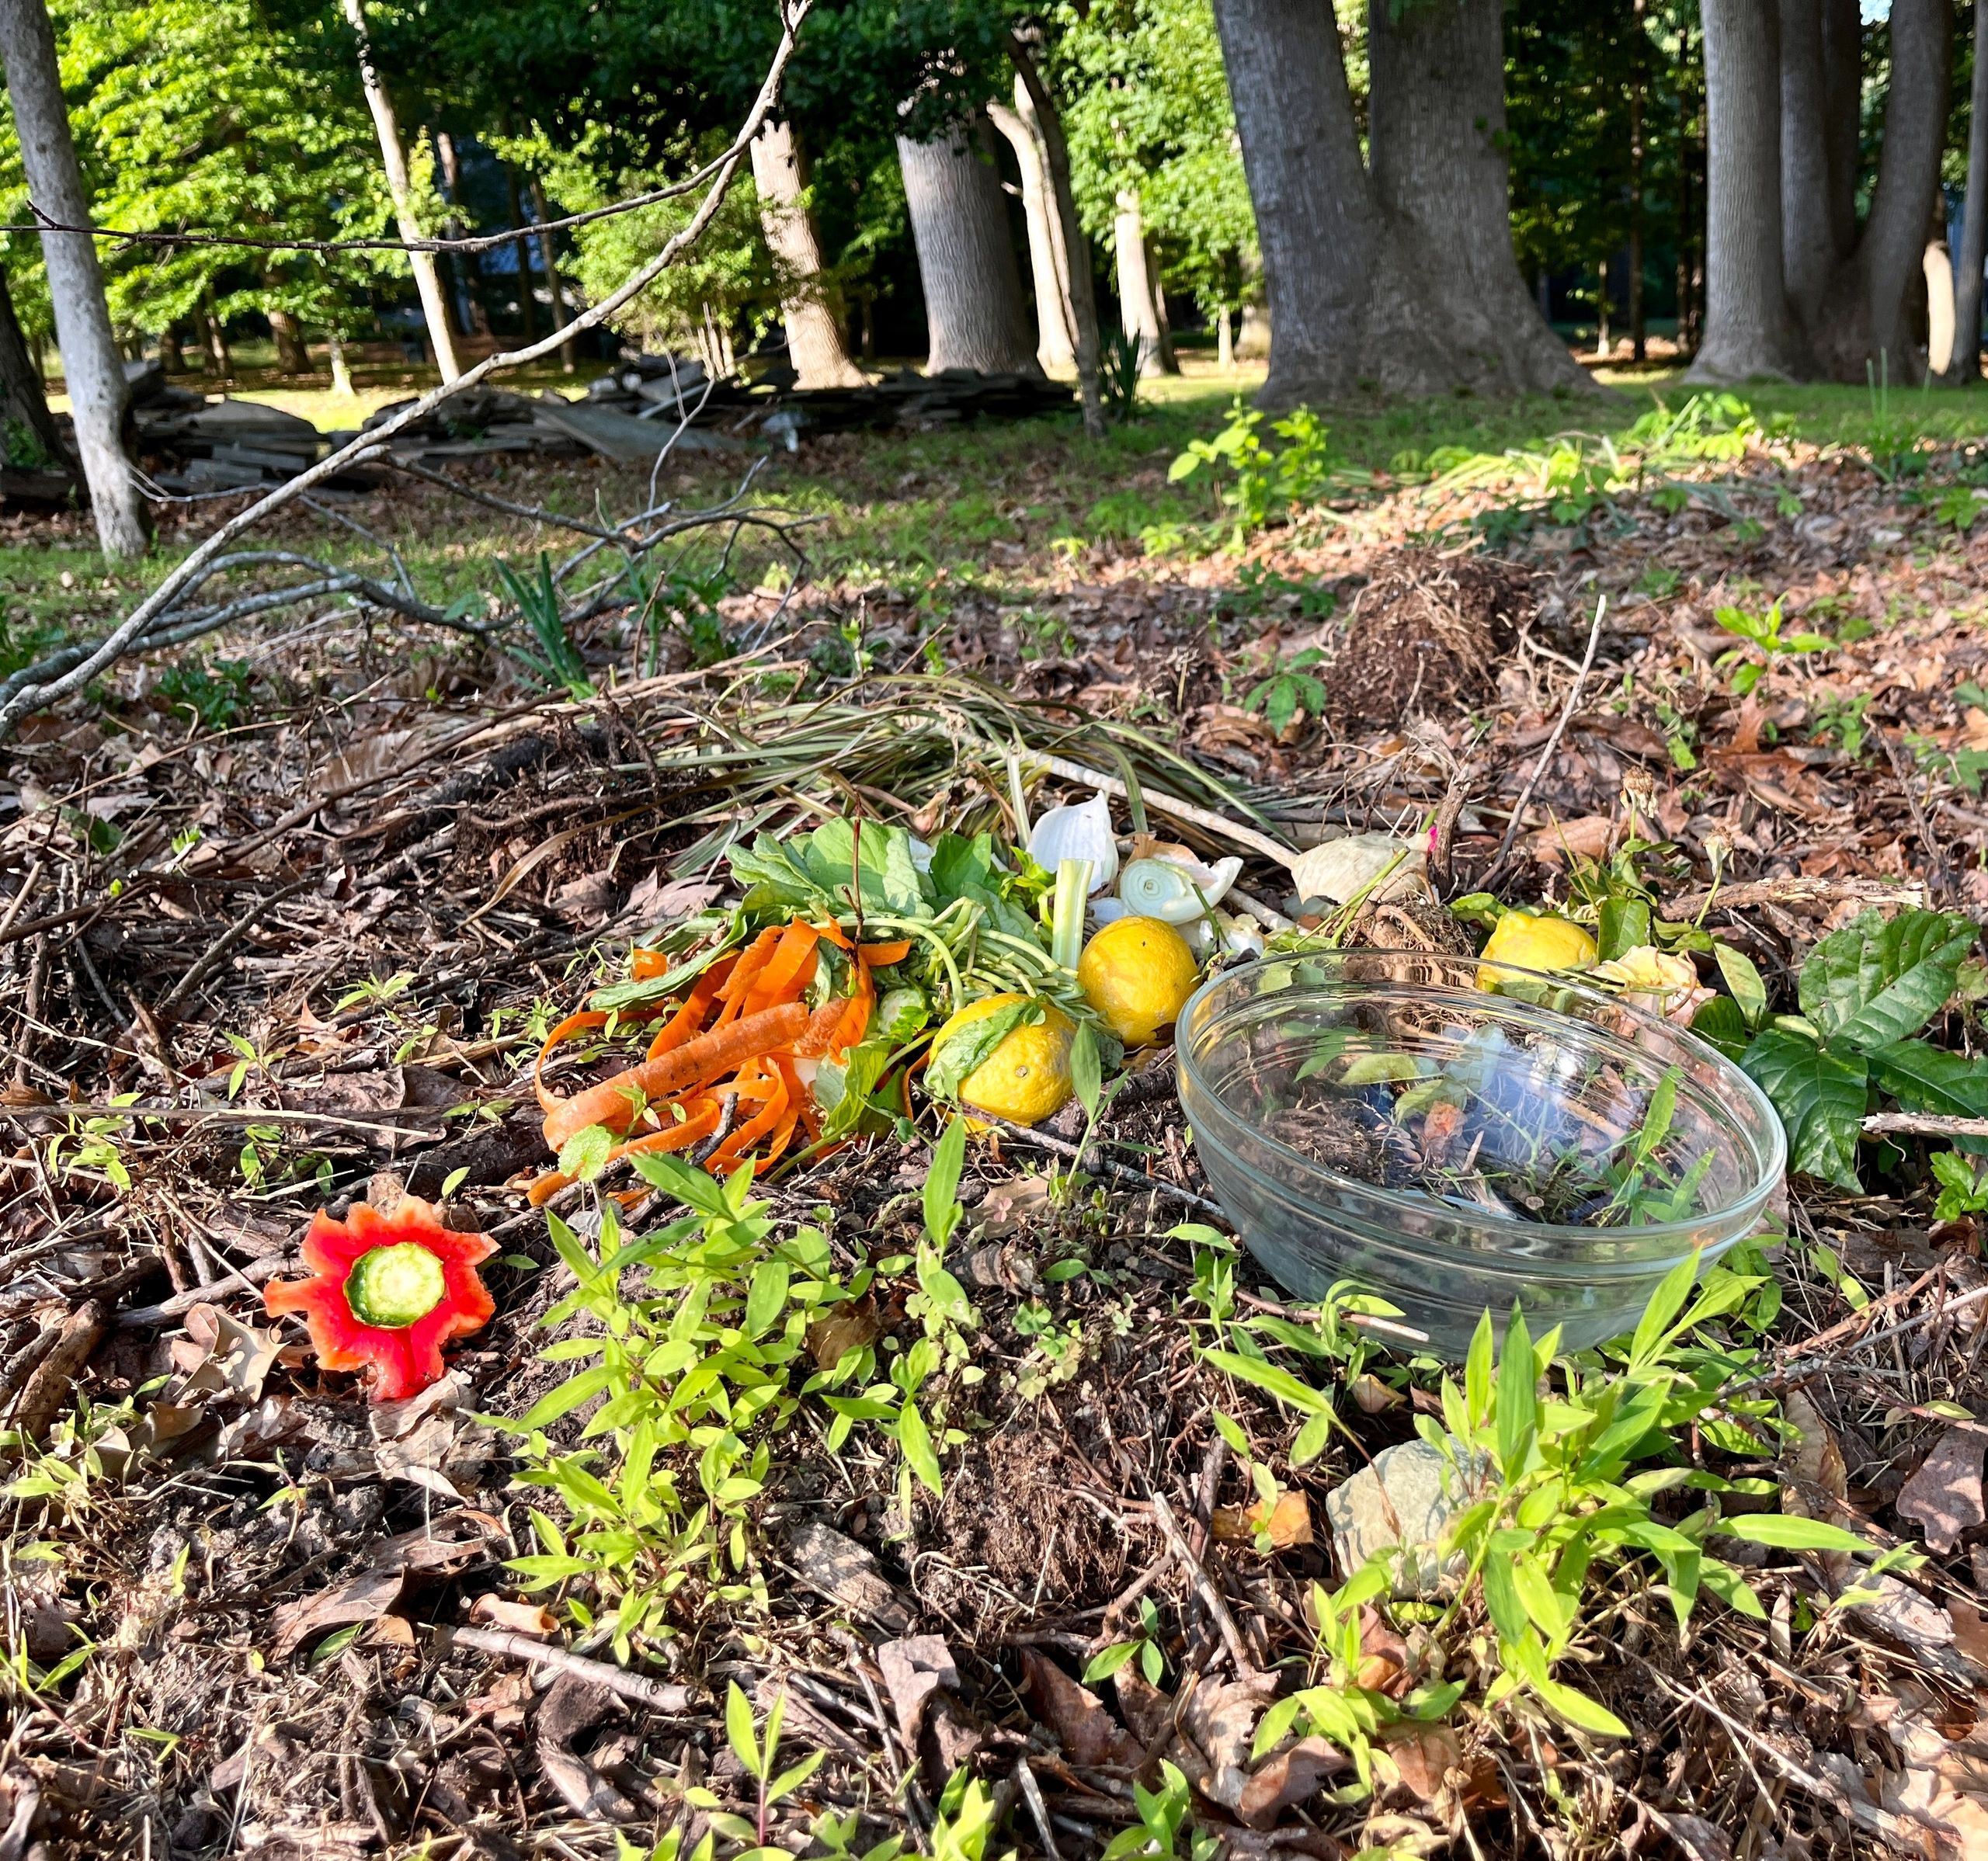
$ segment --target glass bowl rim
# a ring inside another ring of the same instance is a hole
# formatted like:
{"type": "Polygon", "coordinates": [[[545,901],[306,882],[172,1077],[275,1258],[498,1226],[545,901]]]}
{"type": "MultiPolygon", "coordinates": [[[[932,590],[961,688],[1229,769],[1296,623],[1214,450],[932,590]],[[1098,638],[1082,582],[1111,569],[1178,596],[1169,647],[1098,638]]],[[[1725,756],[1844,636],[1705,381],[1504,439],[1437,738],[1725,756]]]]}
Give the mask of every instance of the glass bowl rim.
{"type": "MultiPolygon", "coordinates": [[[[1756,1185],[1733,1202],[1680,1220],[1604,1228],[1589,1225],[1528,1222],[1518,1225],[1530,1243],[1559,1239],[1614,1245],[1691,1236],[1767,1202],[1786,1170],[1786,1134],[1778,1114],[1761,1088],[1736,1063],[1699,1036],[1566,974],[1451,953],[1363,947],[1268,955],[1216,970],[1203,981],[1180,1012],[1176,1041],[1176,1070],[1229,1121],[1244,1123],[1216,1090],[1198,1064],[1190,1034],[1196,1012],[1217,989],[1270,969],[1322,958],[1340,960],[1354,957],[1432,960],[1503,971],[1576,994],[1687,1047],[1711,1064],[1723,1084],[1751,1103],[1767,1142],[1762,1154],[1738,1120],[1727,1114],[1719,1095],[1694,1088],[1720,1115],[1718,1121],[1756,1158],[1756,1185]]],[[[1381,1187],[1333,1170],[1266,1133],[1257,1139],[1319,1186],[1350,1192],[1368,1203],[1371,1216],[1410,1213],[1426,1217],[1432,1205],[1427,1199],[1381,1187]]],[[[1622,1036],[1581,1018],[1486,991],[1485,1000],[1569,1022],[1613,1047],[1637,1052],[1622,1036]]],[[[1224,1163],[1290,1195],[1298,1185],[1272,1176],[1225,1144],[1224,1163]]],[[[1585,1271],[1587,1263],[1570,1258],[1566,1267],[1585,1271]]],[[[1534,1262],[1532,1270],[1552,1274],[1550,1264],[1534,1262]]],[[[1425,1244],[1404,1232],[1399,1238],[1413,1247],[1425,1244]]],[[[1488,1221],[1482,1224],[1488,1232],[1506,1224],[1488,1221]]],[[[1468,1222],[1465,1211],[1454,1210],[1453,1219],[1468,1222]]],[[[1319,1210],[1321,1220],[1346,1219],[1319,1210]]]]}

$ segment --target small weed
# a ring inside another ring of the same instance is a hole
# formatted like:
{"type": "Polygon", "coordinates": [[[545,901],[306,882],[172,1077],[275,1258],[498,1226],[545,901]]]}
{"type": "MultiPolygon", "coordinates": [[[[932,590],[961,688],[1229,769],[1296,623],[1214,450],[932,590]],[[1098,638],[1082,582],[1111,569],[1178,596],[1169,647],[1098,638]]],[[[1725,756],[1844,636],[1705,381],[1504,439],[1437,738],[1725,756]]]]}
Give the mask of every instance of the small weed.
{"type": "Polygon", "coordinates": [[[1809,734],[1816,741],[1834,745],[1854,761],[1861,761],[1871,727],[1866,716],[1874,694],[1868,692],[1848,697],[1833,696],[1819,702],[1809,721],[1809,734]]]}
{"type": "Polygon", "coordinates": [[[1310,670],[1325,658],[1319,648],[1306,648],[1286,659],[1276,661],[1269,675],[1253,688],[1244,701],[1246,711],[1262,713],[1270,728],[1280,737],[1303,716],[1322,717],[1327,696],[1324,685],[1310,670]]]}
{"type": "Polygon", "coordinates": [[[1774,659],[1786,654],[1802,654],[1831,650],[1836,643],[1823,634],[1809,631],[1784,633],[1783,601],[1778,598],[1764,613],[1755,613],[1735,606],[1715,609],[1713,619],[1724,630],[1743,639],[1762,655],[1758,660],[1747,658],[1743,648],[1735,648],[1721,655],[1715,663],[1721,670],[1733,667],[1731,683],[1734,694],[1743,697],[1753,689],[1774,659]]]}
{"type": "Polygon", "coordinates": [[[1141,373],[1141,339],[1138,334],[1118,327],[1104,333],[1100,362],[1100,391],[1107,412],[1121,423],[1128,423],[1136,417],[1141,373]]]}
{"type": "Polygon", "coordinates": [[[152,689],[172,709],[186,712],[207,731],[223,730],[241,722],[247,712],[252,666],[244,661],[217,660],[209,663],[196,658],[169,666],[161,672],[152,689]]]}
{"type": "Polygon", "coordinates": [[[495,570],[506,594],[524,620],[537,648],[514,649],[518,658],[548,685],[562,688],[575,698],[591,697],[594,688],[582,658],[568,633],[547,552],[540,552],[536,580],[527,583],[507,563],[498,562],[495,570]]]}
{"type": "Polygon", "coordinates": [[[1286,607],[1302,620],[1322,620],[1329,616],[1337,607],[1337,594],[1314,582],[1291,578],[1267,564],[1250,561],[1240,565],[1229,604],[1239,618],[1264,614],[1277,606],[1286,607]]]}
{"type": "Polygon", "coordinates": [[[1930,1160],[1931,1171],[1941,1187],[1934,1209],[1934,1219],[1938,1222],[1953,1222],[1965,1216],[1988,1212],[1988,1166],[1952,1151],[1935,1154],[1930,1160]]]}
{"type": "Polygon", "coordinates": [[[1244,407],[1239,396],[1225,426],[1211,439],[1194,440],[1172,461],[1169,481],[1180,483],[1206,469],[1219,503],[1230,512],[1232,547],[1238,547],[1274,520],[1283,519],[1295,506],[1316,502],[1347,474],[1333,462],[1326,426],[1304,406],[1271,424],[1270,432],[1285,443],[1274,450],[1261,436],[1263,412],[1244,407]]]}

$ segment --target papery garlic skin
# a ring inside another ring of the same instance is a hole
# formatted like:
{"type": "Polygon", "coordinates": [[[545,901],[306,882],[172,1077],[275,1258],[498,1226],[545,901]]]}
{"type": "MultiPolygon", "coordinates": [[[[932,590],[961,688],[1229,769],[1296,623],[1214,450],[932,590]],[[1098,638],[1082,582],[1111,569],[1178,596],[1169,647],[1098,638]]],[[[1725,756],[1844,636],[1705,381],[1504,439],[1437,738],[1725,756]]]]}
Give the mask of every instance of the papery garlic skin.
{"type": "Polygon", "coordinates": [[[1093,894],[1111,890],[1120,873],[1120,857],[1112,827],[1107,797],[1100,791],[1085,802],[1068,804],[1047,811],[1036,821],[1029,838],[1027,851],[1037,864],[1053,874],[1064,859],[1083,859],[1092,862],[1091,891],[1093,894]]]}

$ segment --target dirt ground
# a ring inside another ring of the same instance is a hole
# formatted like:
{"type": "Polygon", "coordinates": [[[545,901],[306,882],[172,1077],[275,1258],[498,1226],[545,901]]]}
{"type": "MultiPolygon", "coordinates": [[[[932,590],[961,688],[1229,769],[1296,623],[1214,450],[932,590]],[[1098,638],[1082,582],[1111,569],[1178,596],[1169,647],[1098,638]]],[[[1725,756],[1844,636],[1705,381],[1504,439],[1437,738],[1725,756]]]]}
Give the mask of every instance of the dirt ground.
{"type": "MultiPolygon", "coordinates": [[[[1128,544],[1030,555],[1003,582],[949,593],[857,580],[728,597],[726,658],[633,675],[624,618],[579,641],[606,684],[592,698],[551,694],[489,653],[345,620],[257,637],[242,707],[198,723],[155,667],[128,666],[23,731],[0,781],[1,1377],[14,1439],[7,1559],[0,1856],[582,1857],[742,1851],[1091,1857],[1142,1821],[1170,1764],[1191,1790],[1190,1856],[1680,1854],[1696,1861],[1988,1852],[1988,1561],[1979,1450],[1988,1432],[1979,1220],[1934,1220],[1927,1143],[1906,1138],[1879,1193],[1795,1180],[1771,1262],[1784,1301],[1758,1347],[1774,1411],[1750,1457],[1692,1439],[1680,1463],[1887,1545],[1930,1536],[1900,1495],[1935,1454],[1958,1465],[1944,1547],[1844,1602],[1851,1566],[1833,1553],[1738,1544],[1760,1617],[1703,1600],[1684,1630],[1656,1567],[1625,1564],[1583,1619],[1566,1668],[1632,1734],[1590,1735],[1523,1701],[1388,1724],[1370,1790],[1322,1738],[1253,1767],[1249,1732],[1268,1700],[1322,1676],[1314,1585],[1338,1585],[1325,1495],[1441,1408],[1439,1370],[1381,1354],[1316,1363],[1343,1425],[1295,1467],[1300,1416],[1203,1354],[1298,1313],[1223,1234],[1163,1057],[1086,1137],[1081,1119],[974,1143],[948,1259],[975,1311],[969,1345],[935,1373],[952,1429],[937,1497],[865,1426],[831,1446],[825,1408],[804,1397],[726,1550],[685,1561],[632,1639],[509,1566],[544,1545],[514,1421],[573,1373],[541,1352],[597,1329],[584,1312],[544,1322],[575,1283],[520,1183],[546,1161],[529,1075],[537,1038],[685,898],[733,835],[803,821],[820,781],[916,828],[1001,815],[969,766],[807,733],[1000,699],[1066,742],[1115,719],[1294,845],[1375,828],[1428,836],[1442,894],[1565,901],[1574,855],[1604,861],[1640,828],[1665,905],[1743,950],[1782,1005],[1816,940],[1875,901],[1988,913],[1988,527],[1957,523],[1923,486],[1971,484],[1968,453],[1892,483],[1843,449],[1795,446],[1712,471],[1726,502],[1621,493],[1577,522],[1472,530],[1500,495],[1382,488],[1352,512],[1269,529],[1242,554],[1153,557],[1128,544]],[[256,1286],[291,1266],[307,1217],[405,1187],[493,1236],[495,1316],[426,1394],[382,1408],[266,1319],[256,1286]],[[770,1805],[725,1729],[733,1682],[762,1716],[784,1695],[781,1766],[819,1752],[821,1767],[770,1805]],[[1772,652],[1743,695],[1718,612],[1773,603],[1827,648],[1772,652]],[[999,1825],[963,1838],[941,1799],[961,1766],[985,1784],[999,1825]],[[1242,1516],[1262,1494],[1252,1463],[1299,1499],[1270,1542],[1242,1516]],[[1156,1651],[1085,1685],[1086,1664],[1135,1638],[1156,1651]],[[1281,667],[1297,675],[1288,717],[1249,699],[1281,667]]],[[[844,1272],[874,1267],[864,1321],[909,1338],[930,1120],[763,1182],[773,1233],[822,1228],[844,1272]]],[[[1433,1611],[1367,1611],[1357,1634],[1363,1685],[1383,1699],[1483,1668],[1485,1623],[1458,1623],[1431,1668],[1433,1611]]],[[[581,1410],[544,1430],[558,1452],[596,1453],[581,1410]]],[[[1281,911],[1301,905],[1266,860],[1244,882],[1281,911]]],[[[1964,1008],[1938,1031],[1960,1054],[1980,1034],[1964,1008]]],[[[661,1460],[694,1484],[695,1443],[661,1460]]]]}

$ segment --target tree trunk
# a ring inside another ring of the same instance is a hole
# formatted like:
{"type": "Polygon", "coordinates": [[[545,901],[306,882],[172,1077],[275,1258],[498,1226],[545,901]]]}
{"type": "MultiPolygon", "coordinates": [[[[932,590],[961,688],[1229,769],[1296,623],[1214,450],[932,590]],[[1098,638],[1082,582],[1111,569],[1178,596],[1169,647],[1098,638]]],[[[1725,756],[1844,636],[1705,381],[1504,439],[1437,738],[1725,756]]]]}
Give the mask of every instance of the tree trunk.
{"type": "Polygon", "coordinates": [[[224,327],[215,311],[210,287],[204,290],[196,313],[206,352],[219,383],[225,383],[232,378],[232,363],[224,327]]]}
{"type": "Polygon", "coordinates": [[[1463,386],[1493,394],[1591,389],[1590,380],[1538,314],[1514,255],[1510,233],[1500,0],[1445,0],[1443,5],[1399,7],[1394,0],[1371,0],[1368,42],[1371,87],[1368,115],[1374,193],[1387,227],[1368,326],[1366,370],[1386,389],[1427,393],[1463,386]]]}
{"type": "Polygon", "coordinates": [[[1152,266],[1150,249],[1145,237],[1140,197],[1136,190],[1124,189],[1117,193],[1114,238],[1121,328],[1138,339],[1140,373],[1148,376],[1179,373],[1152,266]]]}
{"type": "Polygon", "coordinates": [[[1988,265],[1988,0],[1976,0],[1967,169],[1960,248],[1956,262],[1955,295],[1955,345],[1947,380],[1954,385],[1964,385],[1979,378],[1984,265],[1988,265]]]}
{"type": "Polygon", "coordinates": [[[333,393],[341,397],[353,398],[355,391],[342,338],[335,328],[326,330],[333,393]]]}
{"type": "Polygon", "coordinates": [[[1927,297],[1927,373],[1935,379],[1946,378],[1952,369],[1956,345],[1954,278],[1949,255],[1943,237],[1928,240],[1922,255],[1922,269],[1927,297]]]}
{"type": "Polygon", "coordinates": [[[1021,178],[1037,326],[1037,359],[1044,373],[1059,373],[1073,366],[1076,356],[1070,311],[1062,282],[1065,269],[1057,251],[1060,233],[1040,137],[1024,83],[1018,75],[1015,83],[1016,106],[1013,110],[996,102],[987,106],[989,119],[1013,149],[1021,178]]]}
{"type": "Polygon", "coordinates": [[[183,366],[181,339],[176,326],[169,325],[158,333],[158,351],[162,371],[169,377],[182,371],[183,366]]]}
{"type": "MultiPolygon", "coordinates": [[[[531,199],[538,226],[537,238],[541,262],[548,289],[553,328],[565,330],[570,321],[558,269],[554,234],[546,227],[551,216],[541,180],[535,174],[530,179],[531,199]]],[[[576,371],[576,348],[570,339],[561,345],[562,371],[570,375],[576,371]]]]}
{"type": "Polygon", "coordinates": [[[1597,322],[1594,357],[1599,360],[1606,360],[1612,352],[1610,329],[1610,274],[1608,260],[1604,257],[1598,262],[1597,297],[1597,322]]]}
{"type": "Polygon", "coordinates": [[[986,142],[985,120],[978,116],[926,143],[898,137],[897,145],[926,302],[929,337],[928,373],[962,368],[987,373],[1038,372],[1030,338],[1005,199],[986,142]]]}
{"type": "Polygon", "coordinates": [[[1233,370],[1236,360],[1234,340],[1233,318],[1231,307],[1225,303],[1219,309],[1218,331],[1218,367],[1225,372],[1233,370]]]}
{"type": "Polygon", "coordinates": [[[1628,309],[1633,360],[1639,363],[1647,359],[1647,332],[1644,302],[1644,80],[1642,58],[1644,49],[1643,0],[1635,0],[1633,12],[1634,50],[1631,71],[1628,102],[1630,186],[1628,263],[1628,309]]]}
{"type": "Polygon", "coordinates": [[[1877,368],[1893,382],[1920,379],[1923,363],[1911,331],[1910,307],[1922,278],[1927,229],[1938,189],[1940,161],[1945,141],[1951,44],[1951,0],[1894,0],[1889,18],[1890,70],[1880,162],[1870,207],[1853,255],[1838,268],[1818,312],[1810,339],[1819,368],[1829,378],[1855,383],[1877,368]]]}
{"type": "Polygon", "coordinates": [[[1701,0],[1707,116],[1707,238],[1705,324],[1702,342],[1688,379],[1721,384],[1760,375],[1792,376],[1802,371],[1804,352],[1784,286],[1781,171],[1781,71],[1778,8],[1762,0],[1701,0]]]}
{"type": "MultiPolygon", "coordinates": [[[[343,15],[358,39],[360,82],[376,130],[401,238],[411,245],[425,237],[415,215],[408,172],[395,113],[373,62],[362,0],[342,0],[343,15]]],[[[408,252],[431,342],[443,380],[454,380],[461,373],[454,349],[446,298],[433,252],[408,252]]]]}
{"type": "MultiPolygon", "coordinates": [[[[80,478],[77,460],[63,437],[48,407],[43,383],[20,327],[4,273],[0,273],[0,406],[9,424],[24,429],[43,454],[47,468],[80,478]]],[[[31,467],[35,462],[21,458],[9,462],[31,467]]]]}
{"type": "MultiPolygon", "coordinates": [[[[488,316],[483,299],[483,276],[480,254],[474,251],[448,254],[450,276],[455,282],[461,333],[487,338],[491,334],[488,316]]],[[[463,237],[467,227],[461,212],[462,201],[460,161],[452,134],[437,130],[435,141],[447,195],[453,209],[445,229],[451,239],[463,237]]]]}
{"type": "Polygon", "coordinates": [[[1819,0],[1823,133],[1828,210],[1835,250],[1846,255],[1856,245],[1863,76],[1862,21],[1860,0],[1819,0]]]}
{"type": "MultiPolygon", "coordinates": [[[[125,375],[111,331],[94,238],[89,233],[43,231],[40,238],[80,458],[103,552],[113,560],[142,554],[148,543],[148,519],[120,433],[127,397],[125,375]]],[[[57,64],[54,31],[43,0],[0,0],[0,49],[30,199],[47,219],[60,225],[88,227],[92,209],[73,142],[57,64]]]]}
{"type": "Polygon", "coordinates": [[[516,169],[506,162],[504,169],[509,196],[510,224],[519,231],[513,245],[519,280],[519,298],[523,336],[527,345],[536,339],[537,321],[530,243],[516,169]]]}
{"type": "Polygon", "coordinates": [[[1093,439],[1103,438],[1107,431],[1102,394],[1101,350],[1090,252],[1076,209],[1069,154],[1058,111],[1025,43],[1011,31],[1008,42],[1010,57],[1034,111],[1035,127],[1041,137],[1048,179],[1054,198],[1058,236],[1056,248],[1063,294],[1071,314],[1085,432],[1093,439]]]}
{"type": "Polygon", "coordinates": [[[289,311],[273,307],[266,311],[277,353],[280,372],[287,377],[306,376],[311,372],[308,347],[297,320],[289,311]]]}
{"type": "Polygon", "coordinates": [[[1822,0],[1778,0],[1780,78],[1780,183],[1783,285],[1791,309],[1804,330],[1813,323],[1835,272],[1854,246],[1854,223],[1848,242],[1840,244],[1831,183],[1829,98],[1826,76],[1822,0]]]}
{"type": "Polygon", "coordinates": [[[864,386],[868,380],[848,355],[843,331],[841,307],[826,285],[819,240],[807,200],[807,179],[802,155],[790,123],[770,120],[750,147],[754,181],[759,196],[761,228],[780,273],[782,315],[791,362],[801,389],[864,386]]]}

